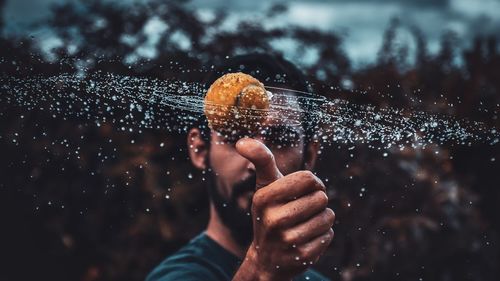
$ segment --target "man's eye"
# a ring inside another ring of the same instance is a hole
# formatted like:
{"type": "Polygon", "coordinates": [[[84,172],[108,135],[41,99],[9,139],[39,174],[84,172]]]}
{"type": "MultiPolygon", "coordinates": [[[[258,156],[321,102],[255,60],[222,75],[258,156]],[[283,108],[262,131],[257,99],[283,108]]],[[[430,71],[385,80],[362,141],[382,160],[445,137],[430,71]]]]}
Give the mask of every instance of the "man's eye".
{"type": "Polygon", "coordinates": [[[240,139],[246,137],[255,137],[251,135],[243,133],[243,132],[234,131],[223,135],[222,134],[222,139],[224,143],[234,145],[240,139]]]}
{"type": "Polygon", "coordinates": [[[262,134],[265,140],[269,142],[271,145],[278,146],[289,146],[298,145],[301,139],[301,135],[299,133],[292,130],[270,130],[263,134],[262,134]]]}
{"type": "Polygon", "coordinates": [[[236,144],[237,141],[241,138],[240,136],[232,135],[231,136],[227,136],[223,138],[223,142],[227,144],[231,144],[232,145],[236,144]]]}

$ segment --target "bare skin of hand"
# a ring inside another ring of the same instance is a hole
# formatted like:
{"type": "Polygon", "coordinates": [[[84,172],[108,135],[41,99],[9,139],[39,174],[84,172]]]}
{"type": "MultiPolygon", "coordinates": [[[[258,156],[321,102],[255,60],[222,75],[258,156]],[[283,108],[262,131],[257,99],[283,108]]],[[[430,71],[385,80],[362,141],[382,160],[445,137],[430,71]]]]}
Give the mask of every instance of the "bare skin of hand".
{"type": "Polygon", "coordinates": [[[252,200],[252,214],[254,230],[254,238],[247,252],[244,260],[233,280],[290,280],[297,275],[303,272],[318,260],[333,239],[333,226],[335,215],[331,209],[327,208],[328,200],[323,182],[309,171],[300,171],[283,176],[278,169],[271,151],[262,143],[254,139],[246,138],[239,140],[236,144],[237,151],[254,164],[256,170],[257,188],[252,200]]]}

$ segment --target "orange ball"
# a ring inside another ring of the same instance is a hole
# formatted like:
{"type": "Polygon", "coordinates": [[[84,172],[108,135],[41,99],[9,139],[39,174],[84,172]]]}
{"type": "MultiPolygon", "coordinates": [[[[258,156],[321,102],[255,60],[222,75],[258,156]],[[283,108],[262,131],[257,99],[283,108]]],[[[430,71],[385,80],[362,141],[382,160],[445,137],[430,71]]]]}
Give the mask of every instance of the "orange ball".
{"type": "Polygon", "coordinates": [[[208,120],[209,127],[214,130],[223,133],[233,132],[234,130],[250,132],[255,130],[259,127],[265,119],[270,105],[270,97],[261,82],[250,75],[239,72],[226,74],[216,80],[210,87],[205,97],[204,104],[204,112],[208,120]]]}

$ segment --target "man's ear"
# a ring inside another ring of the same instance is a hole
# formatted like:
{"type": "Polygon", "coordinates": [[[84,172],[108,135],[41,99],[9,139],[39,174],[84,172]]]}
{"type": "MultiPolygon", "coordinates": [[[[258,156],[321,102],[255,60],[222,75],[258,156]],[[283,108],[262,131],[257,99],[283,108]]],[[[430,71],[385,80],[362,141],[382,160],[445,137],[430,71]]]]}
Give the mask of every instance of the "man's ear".
{"type": "Polygon", "coordinates": [[[320,144],[317,140],[316,140],[309,141],[304,150],[304,168],[307,170],[313,170],[315,166],[318,157],[318,153],[320,145],[320,144]]]}
{"type": "Polygon", "coordinates": [[[189,156],[193,165],[198,169],[203,170],[207,168],[206,158],[208,153],[208,148],[206,143],[203,139],[200,130],[197,128],[192,128],[189,132],[187,136],[187,144],[189,156]]]}

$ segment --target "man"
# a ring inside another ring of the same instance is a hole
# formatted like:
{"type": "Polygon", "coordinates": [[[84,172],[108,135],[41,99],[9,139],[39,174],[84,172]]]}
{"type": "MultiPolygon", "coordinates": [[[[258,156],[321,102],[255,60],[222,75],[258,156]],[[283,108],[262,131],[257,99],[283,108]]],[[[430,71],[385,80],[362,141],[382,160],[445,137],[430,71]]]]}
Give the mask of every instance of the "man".
{"type": "MultiPolygon", "coordinates": [[[[190,160],[195,167],[206,172],[209,180],[210,208],[210,219],[206,230],[154,269],[147,278],[148,281],[191,280],[329,280],[310,268],[327,248],[333,237],[334,212],[327,207],[328,200],[323,183],[310,171],[316,162],[319,146],[313,135],[314,124],[303,107],[301,116],[296,117],[302,122],[294,122],[293,118],[282,118],[289,108],[300,109],[302,105],[296,95],[288,95],[280,112],[270,115],[264,123],[261,130],[250,137],[240,135],[229,137],[208,129],[205,122],[190,130],[187,137],[190,160]]],[[[241,71],[252,75],[268,86],[277,86],[303,90],[309,89],[302,74],[290,63],[283,59],[264,55],[249,55],[232,58],[226,61],[208,82],[212,82],[224,73],[241,71]]]]}

